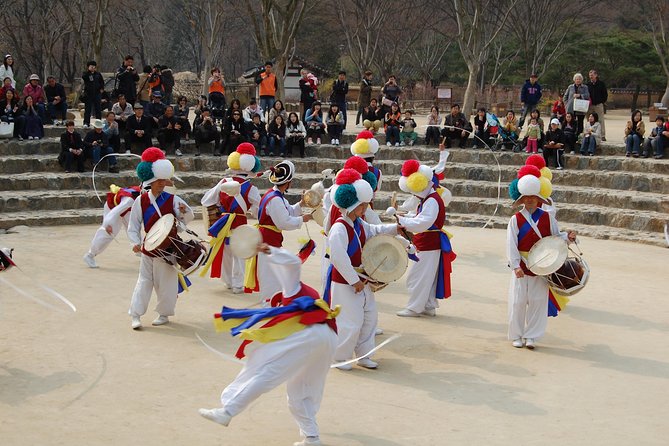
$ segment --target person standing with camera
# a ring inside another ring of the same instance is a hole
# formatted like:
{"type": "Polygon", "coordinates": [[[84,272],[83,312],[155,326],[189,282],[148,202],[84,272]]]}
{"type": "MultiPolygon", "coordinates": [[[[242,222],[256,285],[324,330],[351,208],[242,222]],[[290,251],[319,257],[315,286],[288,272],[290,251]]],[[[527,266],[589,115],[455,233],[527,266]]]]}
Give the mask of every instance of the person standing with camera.
{"type": "MultiPolygon", "coordinates": [[[[278,89],[278,84],[276,76],[272,71],[273,65],[271,61],[265,62],[264,70],[258,74],[255,80],[259,87],[260,106],[267,114],[273,107],[278,89]]],[[[268,117],[262,120],[267,121],[268,117]]]]}
{"type": "Polygon", "coordinates": [[[139,76],[133,66],[134,62],[133,56],[127,55],[124,59],[123,65],[119,67],[116,74],[115,91],[114,98],[124,95],[127,102],[132,107],[137,99],[137,83],[139,80],[139,76]]]}

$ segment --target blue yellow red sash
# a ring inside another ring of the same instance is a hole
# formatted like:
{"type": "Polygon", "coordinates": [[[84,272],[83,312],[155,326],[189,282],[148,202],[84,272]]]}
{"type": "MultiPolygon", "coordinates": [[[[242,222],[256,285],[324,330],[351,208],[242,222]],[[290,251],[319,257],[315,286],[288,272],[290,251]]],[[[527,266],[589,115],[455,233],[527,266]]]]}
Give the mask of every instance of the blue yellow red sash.
{"type": "Polygon", "coordinates": [[[438,228],[434,225],[426,231],[433,232],[439,232],[440,238],[441,251],[437,273],[437,278],[436,299],[445,299],[451,297],[451,284],[450,275],[452,271],[451,263],[456,259],[456,255],[452,250],[450,239],[453,236],[443,228],[438,228]]]}
{"type": "MultiPolygon", "coordinates": [[[[354,237],[353,240],[349,240],[347,251],[349,258],[359,249],[361,249],[360,244],[360,239],[362,228],[359,217],[353,223],[353,228],[357,237],[354,237]]],[[[330,262],[327,273],[325,282],[325,286],[323,294],[323,298],[330,306],[331,302],[331,292],[332,274],[334,266],[330,262]]]]}

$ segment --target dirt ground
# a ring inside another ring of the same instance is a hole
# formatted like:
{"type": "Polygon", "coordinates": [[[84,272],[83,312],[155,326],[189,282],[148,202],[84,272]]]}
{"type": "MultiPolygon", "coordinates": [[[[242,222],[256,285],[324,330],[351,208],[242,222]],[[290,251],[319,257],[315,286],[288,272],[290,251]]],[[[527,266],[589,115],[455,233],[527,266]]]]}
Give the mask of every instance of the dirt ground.
{"type": "MultiPolygon", "coordinates": [[[[535,351],[513,348],[506,339],[507,292],[510,274],[505,265],[505,231],[453,227],[453,246],[459,257],[454,265],[454,295],[442,305],[436,318],[404,319],[393,315],[407,300],[403,279],[377,294],[381,327],[386,331],[379,341],[399,332],[403,336],[378,351],[379,370],[330,371],[319,417],[323,442],[328,445],[631,445],[664,445],[669,431],[665,418],[669,407],[669,360],[666,342],[669,331],[669,308],[666,304],[669,250],[651,246],[583,238],[579,244],[592,268],[591,281],[560,316],[549,321],[548,333],[535,351]]],[[[253,298],[229,294],[219,282],[196,277],[191,291],[180,298],[172,324],[151,328],[152,310],[143,319],[145,329],[133,332],[127,311],[140,260],[132,255],[124,233],[98,258],[99,270],[88,269],[82,259],[96,226],[35,228],[18,234],[0,235],[0,246],[15,247],[15,260],[23,269],[0,273],[0,445],[291,445],[299,433],[287,409],[283,386],[265,395],[225,428],[200,418],[197,408],[217,406],[221,391],[242,367],[209,351],[195,337],[196,332],[217,349],[232,355],[239,343],[229,335],[215,333],[210,318],[224,304],[237,308],[253,303],[253,298]],[[42,282],[72,300],[78,311],[73,313],[38,287],[42,282]],[[58,311],[41,306],[12,289],[10,284],[55,306],[58,311]]],[[[311,285],[319,286],[319,256],[308,260],[302,278],[311,285]]],[[[298,234],[288,234],[288,247],[296,250],[298,234]]]]}

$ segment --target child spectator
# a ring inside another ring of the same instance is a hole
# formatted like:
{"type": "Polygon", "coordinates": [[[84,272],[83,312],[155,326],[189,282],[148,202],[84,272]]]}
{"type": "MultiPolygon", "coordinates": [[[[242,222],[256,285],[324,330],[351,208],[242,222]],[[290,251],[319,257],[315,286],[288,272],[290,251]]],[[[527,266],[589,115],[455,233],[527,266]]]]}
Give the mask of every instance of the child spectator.
{"type": "Polygon", "coordinates": [[[530,122],[528,126],[527,133],[527,138],[526,153],[538,153],[538,141],[541,135],[541,129],[535,117],[530,117],[530,122]]]}
{"type": "Polygon", "coordinates": [[[329,135],[331,139],[330,143],[334,145],[339,146],[341,137],[345,124],[345,120],[343,112],[340,109],[339,105],[335,103],[331,104],[327,119],[327,130],[329,135]]]}
{"type": "Polygon", "coordinates": [[[211,110],[217,110],[222,117],[226,108],[225,87],[225,82],[224,77],[218,67],[211,69],[211,75],[208,81],[209,106],[211,110]]]}
{"type": "Polygon", "coordinates": [[[564,152],[563,133],[560,127],[560,122],[558,118],[552,118],[549,128],[545,136],[545,142],[543,150],[543,156],[548,167],[554,164],[557,170],[562,170],[565,164],[564,161],[564,152]],[[556,163],[552,163],[554,159],[556,163]]]}
{"type": "Polygon", "coordinates": [[[412,111],[410,110],[405,111],[405,116],[401,123],[402,127],[402,131],[400,133],[400,140],[402,146],[406,145],[413,146],[417,140],[418,136],[415,130],[417,126],[416,121],[412,117],[412,111]]]}
{"type": "MultiPolygon", "coordinates": [[[[96,119],[93,124],[93,129],[87,133],[84,139],[84,146],[92,160],[94,165],[101,161],[101,158],[106,155],[113,154],[114,151],[110,144],[107,136],[103,131],[104,124],[102,120],[96,119]]],[[[107,161],[110,174],[111,173],[119,173],[119,168],[118,168],[115,156],[108,156],[107,161]]]]}
{"type": "Polygon", "coordinates": [[[320,145],[321,143],[321,137],[324,133],[325,124],[324,123],[322,110],[320,101],[315,101],[313,104],[311,109],[307,111],[305,120],[308,140],[307,141],[308,145],[313,143],[313,138],[316,138],[316,143],[320,145]]]}
{"type": "Polygon", "coordinates": [[[212,117],[208,108],[204,107],[195,119],[193,129],[194,127],[193,133],[195,141],[196,151],[195,156],[200,156],[200,145],[204,143],[215,142],[213,153],[214,156],[221,156],[221,135],[212,117]]]}
{"type": "Polygon", "coordinates": [[[578,134],[577,129],[577,123],[572,113],[567,112],[564,117],[564,121],[562,126],[564,142],[565,151],[569,151],[570,154],[575,154],[575,148],[578,134]]]}
{"type": "Polygon", "coordinates": [[[584,127],[584,135],[580,151],[581,155],[594,156],[597,144],[601,142],[601,127],[598,121],[598,114],[594,112],[588,116],[588,121],[584,127]]]}
{"type": "Polygon", "coordinates": [[[295,112],[290,112],[286,132],[286,151],[288,156],[292,156],[294,148],[298,148],[301,158],[305,158],[305,144],[306,130],[303,124],[299,119],[295,112]]]}
{"type": "Polygon", "coordinates": [[[441,119],[439,113],[439,109],[437,105],[433,105],[428,116],[427,126],[425,138],[425,144],[429,146],[431,142],[436,145],[440,144],[439,143],[440,137],[440,127],[441,119]]]}
{"type": "Polygon", "coordinates": [[[286,126],[281,114],[277,114],[269,124],[267,137],[269,142],[269,155],[274,157],[275,150],[275,146],[279,144],[279,154],[282,158],[285,156],[286,140],[286,126]]]}
{"type": "MultiPolygon", "coordinates": [[[[246,125],[242,117],[242,110],[238,108],[232,111],[231,117],[227,119],[224,129],[224,138],[225,142],[223,144],[225,153],[228,154],[233,152],[241,143],[246,142],[246,125]]],[[[236,101],[239,103],[236,99],[232,102],[236,101]]],[[[232,104],[231,108],[235,106],[232,104]]]]}
{"type": "Polygon", "coordinates": [[[478,148],[484,144],[490,145],[490,131],[485,108],[479,108],[474,118],[474,133],[475,137],[474,139],[472,148],[478,148]],[[480,142],[481,139],[484,142],[480,142]]]}
{"type": "Polygon", "coordinates": [[[655,121],[656,125],[652,130],[649,138],[647,138],[644,144],[643,157],[647,159],[652,151],[656,160],[662,158],[664,153],[664,147],[669,140],[665,134],[665,118],[658,115],[655,121]]]}
{"type": "Polygon", "coordinates": [[[247,139],[255,148],[257,152],[261,153],[262,156],[266,155],[267,141],[267,134],[264,123],[261,122],[261,117],[258,113],[252,114],[252,121],[246,124],[247,126],[246,132],[247,134],[247,139]]]}
{"type": "Polygon", "coordinates": [[[385,126],[386,144],[387,146],[391,146],[394,144],[397,148],[399,144],[401,120],[401,114],[397,103],[393,103],[390,108],[390,112],[386,113],[384,122],[385,126]]]}
{"type": "Polygon", "coordinates": [[[368,106],[363,109],[363,125],[365,129],[371,131],[374,135],[380,129],[383,123],[384,115],[381,107],[379,107],[377,99],[373,98],[370,102],[368,106]]]}
{"type": "Polygon", "coordinates": [[[19,140],[26,138],[29,140],[38,140],[44,136],[43,123],[35,106],[32,96],[26,96],[23,105],[19,110],[16,118],[17,134],[19,136],[19,140]]]}
{"type": "Polygon", "coordinates": [[[644,123],[642,120],[642,115],[640,110],[634,110],[629,121],[626,123],[625,131],[626,157],[630,157],[630,155],[636,158],[639,156],[640,148],[644,140],[645,128],[644,123]]]}
{"type": "Polygon", "coordinates": [[[62,134],[60,139],[61,147],[61,153],[58,160],[60,164],[64,166],[66,174],[72,172],[72,164],[76,161],[77,172],[84,172],[84,161],[85,157],[83,148],[83,142],[80,134],[75,131],[75,126],[73,121],[67,121],[66,126],[66,131],[62,134]]]}

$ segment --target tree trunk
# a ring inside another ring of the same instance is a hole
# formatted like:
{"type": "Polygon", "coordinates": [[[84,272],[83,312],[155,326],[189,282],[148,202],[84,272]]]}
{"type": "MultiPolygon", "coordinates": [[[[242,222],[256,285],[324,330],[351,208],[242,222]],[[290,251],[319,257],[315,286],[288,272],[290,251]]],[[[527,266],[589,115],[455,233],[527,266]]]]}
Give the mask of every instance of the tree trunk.
{"type": "Polygon", "coordinates": [[[664,95],[662,97],[661,101],[665,107],[666,106],[669,107],[669,77],[667,80],[667,83],[664,95]]]}
{"type": "Polygon", "coordinates": [[[478,71],[479,73],[480,66],[472,63],[473,64],[468,64],[469,72],[468,82],[467,85],[461,110],[467,119],[469,119],[472,113],[472,108],[474,107],[477,85],[478,71]]]}

